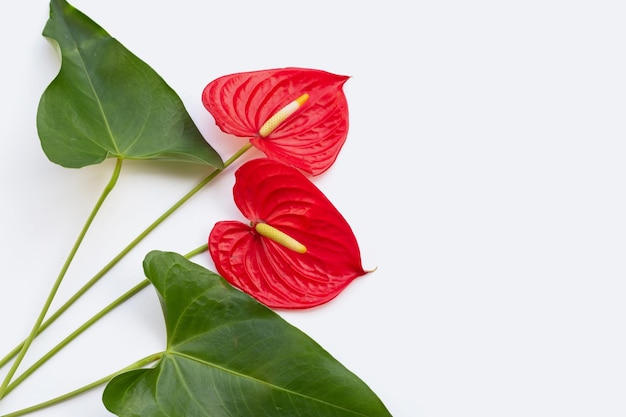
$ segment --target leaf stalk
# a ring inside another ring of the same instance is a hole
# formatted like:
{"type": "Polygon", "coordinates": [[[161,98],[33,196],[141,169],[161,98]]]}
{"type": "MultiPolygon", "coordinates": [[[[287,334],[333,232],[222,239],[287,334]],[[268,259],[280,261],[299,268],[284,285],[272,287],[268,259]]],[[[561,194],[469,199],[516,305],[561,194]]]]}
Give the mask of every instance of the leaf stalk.
{"type": "MultiPolygon", "coordinates": [[[[110,312],[131,298],[142,290],[150,285],[150,281],[145,279],[139,283],[112,302],[97,313],[71,333],[34,363],[26,370],[9,384],[5,391],[5,395],[13,390],[38,369],[67,345],[85,331],[110,312]]],[[[208,245],[205,243],[184,256],[189,259],[208,250],[208,245]]]]}
{"type": "Polygon", "coordinates": [[[70,399],[106,383],[119,374],[144,367],[158,360],[163,356],[163,351],[146,357],[116,372],[106,376],[82,387],[52,399],[23,409],[1,416],[0,417],[16,417],[25,415],[57,404],[70,399]]]}
{"type": "MultiPolygon", "coordinates": [[[[248,142],[230,157],[224,164],[223,168],[214,170],[167,210],[132,241],[116,256],[95,275],[44,322],[45,317],[48,311],[53,298],[67,269],[69,262],[65,266],[51,293],[36,323],[28,337],[0,360],[0,367],[6,365],[16,354],[17,356],[0,388],[0,399],[5,396],[50,358],[81,333],[111,310],[132,296],[148,284],[147,281],[142,282],[116,300],[57,345],[50,351],[36,362],[11,384],[12,379],[27,350],[35,337],[45,330],[115,266],[126,255],[157,227],[186,202],[252,147],[251,143],[248,142]]],[[[117,181],[121,164],[121,158],[116,165],[116,171],[87,222],[86,226],[70,256],[72,259],[88,227],[100,206],[117,181]]],[[[206,244],[189,253],[186,257],[190,257],[206,250],[206,244]]]]}
{"type": "Polygon", "coordinates": [[[117,183],[121,170],[123,160],[118,158],[115,165],[111,178],[105,187],[83,226],[60,271],[36,320],[29,334],[23,343],[21,348],[17,354],[16,358],[0,386],[0,400],[6,393],[6,389],[22,361],[34,339],[37,335],[53,300],[67,272],[67,271],[97,214],[101,208],[104,202],[117,183]]]}

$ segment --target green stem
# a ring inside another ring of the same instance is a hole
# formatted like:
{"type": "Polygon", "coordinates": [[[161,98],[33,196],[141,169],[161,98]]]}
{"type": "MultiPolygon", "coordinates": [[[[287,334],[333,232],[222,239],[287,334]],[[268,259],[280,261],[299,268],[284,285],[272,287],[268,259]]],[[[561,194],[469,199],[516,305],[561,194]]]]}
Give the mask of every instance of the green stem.
{"type": "MultiPolygon", "coordinates": [[[[168,217],[219,174],[227,168],[248,150],[252,147],[251,143],[247,143],[225,162],[223,168],[212,172],[157,219],[130,243],[115,257],[87,282],[70,298],[44,322],[38,326],[35,336],[41,333],[55,321],[107,273],[151,232],[158,226],[168,217]]],[[[22,350],[26,340],[17,345],[17,346],[0,360],[0,368],[7,363],[22,350]]]]}
{"type": "Polygon", "coordinates": [[[52,357],[68,344],[92,325],[103,317],[108,313],[144,288],[148,286],[150,282],[148,280],[144,280],[96,314],[55,346],[27,369],[10,383],[5,390],[5,395],[9,394],[14,389],[52,357]]]}
{"type": "Polygon", "coordinates": [[[118,180],[123,160],[118,158],[112,175],[109,181],[91,212],[76,240],[54,284],[31,331],[25,340],[5,378],[0,386],[0,399],[4,396],[7,387],[24,357],[28,349],[37,335],[40,327],[60,286],[62,281],[84,238],[88,230],[107,197],[114,187],[118,180]]]}
{"type": "MultiPolygon", "coordinates": [[[[13,390],[51,358],[77,337],[110,312],[132,297],[150,284],[149,280],[145,279],[122,295],[105,307],[70,334],[55,346],[19,376],[10,384],[6,387],[5,395],[9,393],[13,390]]],[[[189,259],[199,254],[204,252],[209,248],[206,243],[188,253],[184,256],[189,259]]]]}
{"type": "MultiPolygon", "coordinates": [[[[228,167],[252,146],[248,143],[224,163],[224,168],[214,171],[205,178],[189,192],[178,201],[156,220],[128,245],[110,262],[80,289],[43,324],[44,313],[31,334],[31,337],[22,343],[21,348],[17,347],[3,358],[3,363],[10,359],[11,353],[19,351],[19,354],[1,388],[1,396],[6,395],[55,354],[71,341],[103,316],[147,285],[147,282],[143,282],[122,296],[111,305],[104,309],[65,339],[22,374],[13,384],[9,385],[11,379],[15,374],[17,367],[16,363],[24,357],[23,353],[35,337],[50,325],[97,282],[118,262],[152,231],[174,212],[221,172],[228,167]]],[[[206,244],[196,250],[202,251],[206,250],[206,244]]]]}
{"type": "Polygon", "coordinates": [[[204,244],[184,255],[185,258],[190,259],[198,255],[207,251],[208,249],[208,244],[206,243],[204,244]]]}
{"type": "Polygon", "coordinates": [[[142,368],[158,360],[163,356],[164,352],[160,352],[146,357],[126,367],[121,370],[107,376],[82,387],[70,392],[52,399],[24,409],[7,414],[0,417],[16,417],[25,415],[57,404],[70,399],[106,383],[119,374],[133,370],[142,368]]]}

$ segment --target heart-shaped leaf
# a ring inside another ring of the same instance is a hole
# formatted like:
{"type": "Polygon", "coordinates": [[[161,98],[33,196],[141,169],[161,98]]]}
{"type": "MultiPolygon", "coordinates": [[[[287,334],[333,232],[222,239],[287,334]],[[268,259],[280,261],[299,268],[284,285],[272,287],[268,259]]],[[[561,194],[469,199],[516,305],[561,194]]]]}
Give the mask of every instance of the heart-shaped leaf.
{"type": "Polygon", "coordinates": [[[107,409],[119,416],[163,417],[292,416],[390,416],[389,412],[369,387],[305,334],[286,322],[282,318],[247,295],[235,289],[219,276],[177,254],[154,251],[147,255],[144,270],[161,297],[167,329],[167,349],[155,368],[131,371],[115,377],[106,387],[103,400],[107,409]]]}
{"type": "Polygon", "coordinates": [[[37,114],[37,126],[43,150],[51,161],[66,167],[76,168],[99,163],[109,157],[128,159],[166,159],[206,163],[219,168],[223,166],[221,158],[204,139],[184,107],[179,97],[151,67],[134,55],[96,23],[63,0],[50,0],[50,17],[42,34],[57,41],[61,51],[62,61],[59,73],[42,95],[37,114]]]}

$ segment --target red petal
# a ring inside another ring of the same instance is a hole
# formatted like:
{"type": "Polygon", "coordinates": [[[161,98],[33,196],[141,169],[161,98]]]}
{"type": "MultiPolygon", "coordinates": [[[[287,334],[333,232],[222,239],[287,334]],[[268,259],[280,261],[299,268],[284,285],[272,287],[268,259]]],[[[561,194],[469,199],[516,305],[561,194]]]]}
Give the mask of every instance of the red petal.
{"type": "Polygon", "coordinates": [[[209,237],[209,250],[219,273],[233,285],[248,293],[270,307],[279,308],[307,308],[322,304],[336,297],[353,279],[366,273],[362,268],[358,243],[349,225],[328,199],[298,170],[268,159],[256,159],[243,164],[236,173],[236,182],[233,190],[235,202],[242,212],[253,224],[264,222],[291,236],[307,247],[307,253],[299,254],[257,233],[252,226],[233,221],[216,223],[209,237]]]}
{"type": "Polygon", "coordinates": [[[346,139],[348,128],[348,106],[342,87],[349,77],[318,70],[297,68],[286,68],[240,73],[224,76],[209,83],[203,91],[202,100],[206,108],[213,116],[220,129],[235,136],[251,138],[253,145],[262,151],[270,158],[275,159],[315,175],[322,173],[333,164],[346,139]],[[281,109],[306,93],[310,98],[295,112],[266,137],[260,137],[259,131],[264,123],[281,109]]]}

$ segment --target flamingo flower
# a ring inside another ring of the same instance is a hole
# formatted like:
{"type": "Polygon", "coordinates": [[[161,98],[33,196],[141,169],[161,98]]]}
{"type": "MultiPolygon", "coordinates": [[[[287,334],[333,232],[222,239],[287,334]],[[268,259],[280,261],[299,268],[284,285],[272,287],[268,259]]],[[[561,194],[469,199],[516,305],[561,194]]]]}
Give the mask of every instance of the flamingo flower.
{"type": "Polygon", "coordinates": [[[297,169],[263,157],[246,162],[235,173],[236,181],[233,189],[234,201],[244,216],[249,220],[249,224],[236,221],[224,221],[216,223],[209,236],[209,250],[218,272],[233,285],[270,307],[277,308],[309,308],[325,303],[337,296],[349,283],[367,272],[362,268],[360,253],[356,238],[345,219],[317,187],[297,169]]]}
{"type": "Polygon", "coordinates": [[[327,170],[334,162],[346,139],[348,130],[348,106],[342,87],[349,77],[333,74],[320,70],[297,68],[283,68],[233,74],[221,77],[208,84],[203,91],[202,100],[205,107],[213,116],[218,127],[224,132],[240,137],[250,138],[251,143],[268,157],[298,168],[312,175],[317,175],[327,170]]]}

